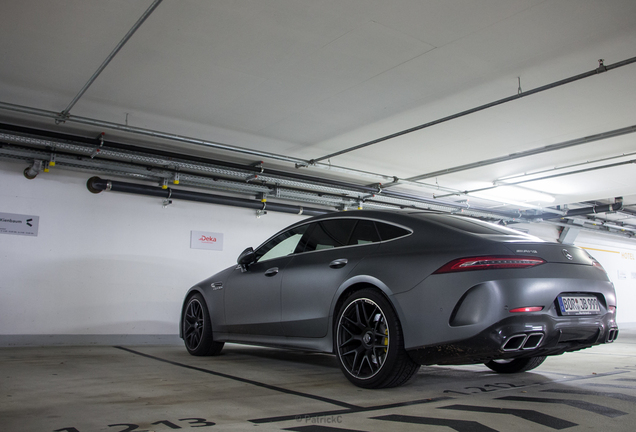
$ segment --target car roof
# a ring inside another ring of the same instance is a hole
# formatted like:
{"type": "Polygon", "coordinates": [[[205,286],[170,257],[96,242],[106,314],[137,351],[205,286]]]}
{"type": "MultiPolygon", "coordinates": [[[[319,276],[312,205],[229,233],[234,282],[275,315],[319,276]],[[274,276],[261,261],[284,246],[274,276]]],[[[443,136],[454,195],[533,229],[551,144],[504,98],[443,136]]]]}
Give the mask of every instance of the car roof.
{"type": "Polygon", "coordinates": [[[301,225],[309,222],[332,219],[347,219],[356,218],[371,219],[399,225],[409,228],[415,231],[420,227],[424,225],[431,226],[431,224],[441,227],[470,234],[495,235],[511,235],[525,237],[529,240],[537,241],[538,239],[526,234],[507,227],[484,221],[464,215],[458,215],[445,213],[434,211],[411,211],[389,210],[354,210],[350,211],[333,212],[307,219],[294,225],[301,225]]]}

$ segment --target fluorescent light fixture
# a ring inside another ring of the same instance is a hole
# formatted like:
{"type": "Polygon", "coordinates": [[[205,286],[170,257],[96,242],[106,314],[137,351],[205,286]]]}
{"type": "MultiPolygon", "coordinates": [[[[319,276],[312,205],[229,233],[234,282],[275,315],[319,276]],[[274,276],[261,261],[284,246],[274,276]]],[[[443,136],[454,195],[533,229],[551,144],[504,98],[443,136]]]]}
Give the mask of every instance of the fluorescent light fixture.
{"type": "Polygon", "coordinates": [[[507,199],[493,196],[483,192],[472,192],[468,194],[477,198],[484,199],[490,201],[522,207],[539,209],[542,207],[535,205],[531,204],[507,199]]]}
{"type": "Polygon", "coordinates": [[[469,193],[478,198],[524,207],[533,208],[538,208],[540,203],[551,203],[555,201],[555,197],[546,193],[526,188],[515,186],[501,186],[488,190],[469,193]]]}

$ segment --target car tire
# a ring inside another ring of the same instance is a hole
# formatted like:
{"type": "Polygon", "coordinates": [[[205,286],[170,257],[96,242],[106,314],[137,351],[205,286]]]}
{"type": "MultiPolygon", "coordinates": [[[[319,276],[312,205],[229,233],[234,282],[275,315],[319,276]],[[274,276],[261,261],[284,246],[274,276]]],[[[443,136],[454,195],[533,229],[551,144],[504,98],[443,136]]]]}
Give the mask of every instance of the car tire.
{"type": "Polygon", "coordinates": [[[210,317],[207,305],[201,294],[195,293],[187,301],[184,309],[182,323],[182,333],[186,348],[191,355],[200,356],[210,356],[219,355],[224,346],[224,343],[214,341],[210,317]]]}
{"type": "Polygon", "coordinates": [[[347,379],[354,384],[363,388],[384,388],[400,386],[405,383],[416,373],[420,366],[411,359],[405,350],[402,329],[397,315],[384,295],[373,289],[363,289],[353,293],[343,303],[336,317],[334,331],[334,349],[339,365],[347,379]]]}
{"type": "Polygon", "coordinates": [[[498,373],[518,373],[531,370],[539,366],[546,360],[546,356],[539,356],[535,357],[507,360],[492,360],[486,363],[485,366],[498,373]]]}

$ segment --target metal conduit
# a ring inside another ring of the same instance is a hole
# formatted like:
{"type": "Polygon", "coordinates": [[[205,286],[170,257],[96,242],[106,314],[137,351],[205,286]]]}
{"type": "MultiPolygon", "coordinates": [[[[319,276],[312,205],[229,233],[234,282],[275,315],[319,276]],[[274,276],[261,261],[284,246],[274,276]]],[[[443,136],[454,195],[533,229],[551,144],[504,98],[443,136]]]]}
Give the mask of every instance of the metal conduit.
{"type": "MultiPolygon", "coordinates": [[[[180,142],[248,155],[260,158],[278,160],[295,164],[307,164],[307,161],[297,158],[254,150],[247,149],[217,142],[178,135],[164,132],[141,128],[110,122],[73,115],[69,115],[63,119],[67,122],[73,122],[140,135],[180,142]]],[[[0,109],[21,113],[54,119],[59,119],[59,114],[53,111],[13,104],[4,102],[0,102],[0,109]]]]}
{"type": "Polygon", "coordinates": [[[586,72],[546,85],[508,97],[451,115],[395,133],[376,139],[336,152],[317,158],[310,160],[310,165],[322,161],[382,142],[436,125],[444,122],[452,120],[506,103],[512,101],[551,89],[589,77],[636,62],[636,57],[633,57],[607,66],[603,64],[603,60],[599,60],[599,67],[590,71],[586,72]]]}
{"type": "Polygon", "coordinates": [[[463,171],[521,158],[558,150],[602,140],[616,137],[636,132],[636,125],[632,125],[627,127],[567,141],[529,150],[489,159],[445,169],[416,176],[406,179],[408,181],[416,181],[439,176],[463,171]]]}
{"type": "MultiPolygon", "coordinates": [[[[418,130],[446,121],[466,115],[523,97],[543,91],[597,74],[636,62],[636,56],[607,66],[600,63],[598,68],[591,71],[506,98],[450,116],[409,129],[335,153],[317,159],[307,160],[271,153],[247,149],[222,143],[183,136],[110,122],[72,115],[68,115],[64,120],[74,122],[141,135],[175,141],[258,157],[292,163],[297,167],[305,167],[312,166],[329,169],[331,168],[329,164],[318,164],[318,161],[351,151],[418,130]]],[[[56,112],[4,102],[0,102],[0,109],[42,117],[54,119],[59,119],[60,114],[56,112]]],[[[343,167],[338,167],[339,171],[360,175],[361,172],[343,167]]],[[[397,180],[397,178],[381,174],[365,173],[365,174],[383,179],[392,178],[397,180]]]]}
{"type": "MultiPolygon", "coordinates": [[[[78,157],[70,153],[65,153],[19,147],[0,145],[0,158],[4,157],[31,162],[40,162],[42,167],[27,178],[35,178],[45,165],[41,163],[50,159],[52,155],[56,155],[56,168],[85,172],[101,172],[106,175],[130,177],[140,180],[159,182],[172,179],[178,171],[181,185],[206,188],[234,193],[262,194],[282,199],[322,205],[341,209],[358,207],[362,203],[364,208],[380,208],[426,210],[455,213],[459,212],[466,215],[507,220],[520,220],[522,214],[506,211],[498,212],[490,209],[486,210],[457,203],[442,203],[435,201],[429,204],[388,196],[381,194],[368,196],[363,199],[354,191],[341,189],[340,194],[316,192],[305,190],[284,188],[275,183],[276,178],[270,178],[271,185],[241,181],[218,179],[214,177],[199,176],[180,171],[169,170],[162,166],[154,168],[144,165],[110,160],[101,158],[78,157]]],[[[135,155],[127,154],[130,158],[135,155]]]]}
{"type": "MultiPolygon", "coordinates": [[[[280,176],[282,184],[291,179],[299,181],[298,187],[304,187],[311,190],[319,189],[328,193],[338,193],[356,196],[363,201],[370,199],[400,206],[412,206],[422,204],[435,208],[453,212],[463,210],[500,217],[515,219],[519,217],[508,212],[482,208],[464,203],[448,202],[434,198],[427,198],[407,193],[380,189],[376,187],[358,185],[332,180],[315,178],[295,173],[276,172],[277,175],[263,176],[263,179],[275,184],[277,180],[276,176],[280,176]],[[367,194],[361,198],[360,194],[367,194]],[[327,187],[320,185],[325,183],[327,187]]],[[[25,145],[32,145],[76,152],[88,155],[94,150],[95,146],[83,145],[66,141],[58,141],[0,132],[0,140],[25,145]]],[[[137,157],[134,153],[128,152],[118,152],[109,148],[103,148],[103,153],[118,159],[129,160],[137,157]]],[[[158,163],[165,169],[165,160],[145,155],[144,159],[146,163],[158,163]]],[[[182,164],[195,166],[188,161],[181,159],[174,159],[169,161],[171,165],[178,167],[182,164]]],[[[254,174],[254,167],[245,167],[246,172],[254,174]]],[[[207,166],[213,166],[208,164],[198,164],[204,172],[207,166]]],[[[96,160],[106,161],[100,157],[96,160]]]]}
{"type": "Polygon", "coordinates": [[[522,178],[524,182],[531,182],[540,175],[552,172],[563,171],[565,170],[583,166],[589,166],[593,164],[634,156],[636,155],[636,152],[627,152],[629,153],[624,153],[599,159],[587,160],[583,162],[555,167],[542,170],[526,172],[526,173],[502,177],[494,181],[493,184],[500,186],[507,186],[509,181],[515,181],[522,178]]]}
{"type": "Polygon", "coordinates": [[[216,195],[184,190],[166,189],[145,185],[102,179],[98,177],[91,177],[87,182],[87,189],[93,193],[99,193],[103,191],[110,191],[144,195],[158,197],[166,199],[181,199],[191,201],[247,208],[258,210],[263,210],[280,212],[311,216],[326,214],[329,210],[275,203],[263,202],[247,199],[216,195]]]}
{"type": "MultiPolygon", "coordinates": [[[[259,210],[263,209],[263,203],[252,200],[206,194],[201,193],[168,189],[121,182],[103,181],[95,176],[95,180],[88,180],[92,185],[93,192],[98,193],[110,184],[116,191],[120,186],[122,192],[134,193],[160,197],[166,199],[173,197],[183,199],[225,205],[231,205],[259,210]]],[[[126,164],[116,162],[112,168],[107,160],[97,160],[69,157],[68,164],[62,154],[58,153],[58,165],[66,169],[85,171],[93,171],[97,169],[116,175],[131,176],[143,180],[157,181],[155,177],[158,173],[145,169],[139,173],[112,171],[118,167],[126,164]],[[82,166],[84,162],[89,163],[107,163],[99,168],[88,166],[82,166]]],[[[478,209],[459,209],[455,206],[456,210],[463,214],[471,216],[493,218],[499,213],[503,220],[510,222],[521,222],[536,219],[551,219],[541,215],[531,217],[519,215],[513,215],[509,212],[495,212],[491,210],[482,211],[478,209]]],[[[41,162],[49,157],[54,152],[31,149],[28,153],[0,145],[0,157],[7,157],[19,160],[41,162]]],[[[314,202],[321,205],[332,206],[347,204],[343,197],[334,201],[319,194],[313,200],[310,193],[301,193],[297,197],[298,191],[281,189],[280,198],[284,199],[299,200],[305,202],[314,202]],[[318,197],[327,198],[321,202],[318,197]],[[310,198],[304,198],[302,194],[306,194],[310,198]]],[[[365,208],[387,209],[399,207],[404,208],[418,209],[417,203],[407,200],[391,199],[383,196],[372,198],[365,202],[365,208]]],[[[622,204],[618,202],[614,204],[577,209],[573,209],[568,212],[559,212],[562,218],[582,214],[602,213],[606,211],[622,211],[622,204]]],[[[267,203],[265,209],[297,214],[302,210],[303,214],[310,215],[328,213],[326,209],[317,209],[281,204],[267,203]]],[[[428,208],[448,212],[453,210],[440,206],[431,206],[428,208]]],[[[624,227],[620,230],[636,231],[636,227],[624,227]]],[[[604,233],[622,235],[615,232],[600,230],[604,233]]],[[[228,186],[239,183],[227,181],[228,186]]],[[[355,202],[349,202],[349,206],[355,205],[355,202]]],[[[557,223],[546,220],[547,223],[557,223]]],[[[185,183],[185,176],[181,181],[185,183]]]]}
{"type": "Polygon", "coordinates": [[[611,235],[624,238],[634,238],[635,234],[631,233],[635,230],[632,228],[626,228],[626,232],[622,232],[623,227],[608,227],[604,225],[601,225],[597,227],[591,227],[587,225],[580,226],[576,225],[574,226],[566,223],[547,220],[544,223],[555,226],[566,228],[572,228],[574,227],[585,231],[599,233],[607,235],[611,235]]]}
{"type": "MultiPolygon", "coordinates": [[[[521,184],[544,180],[583,173],[603,169],[612,168],[625,165],[636,164],[636,158],[631,160],[594,167],[561,173],[540,177],[512,182],[508,182],[500,184],[494,186],[465,191],[461,192],[462,195],[466,195],[477,192],[482,192],[504,186],[516,186],[521,184]]],[[[446,197],[458,194],[448,194],[446,195],[440,195],[440,197],[446,197]]]]}
{"type": "Polygon", "coordinates": [[[163,0],[155,0],[134,25],[100,66],[75,97],[70,103],[65,110],[61,112],[58,121],[63,122],[65,118],[73,107],[97,78],[123,46],[131,37],[163,0]]]}
{"type": "Polygon", "coordinates": [[[617,212],[623,210],[623,202],[621,197],[615,203],[611,204],[602,205],[576,209],[568,209],[565,215],[560,217],[556,216],[533,215],[526,217],[529,219],[536,219],[540,218],[545,220],[566,217],[587,215],[613,212],[617,212]]]}

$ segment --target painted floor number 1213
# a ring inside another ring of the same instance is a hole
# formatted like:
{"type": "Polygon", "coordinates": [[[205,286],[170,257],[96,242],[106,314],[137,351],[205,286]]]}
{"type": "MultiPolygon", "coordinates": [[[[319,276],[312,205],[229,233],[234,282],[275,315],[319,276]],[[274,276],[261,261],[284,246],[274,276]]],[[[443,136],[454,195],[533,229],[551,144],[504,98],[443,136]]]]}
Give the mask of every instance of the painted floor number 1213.
{"type": "MultiPolygon", "coordinates": [[[[183,418],[178,421],[188,423],[190,427],[203,427],[214,426],[215,423],[202,418],[183,418]]],[[[126,423],[120,423],[108,425],[110,427],[122,427],[125,429],[120,429],[116,432],[149,432],[148,430],[139,430],[139,425],[126,423]]],[[[182,427],[168,420],[162,420],[150,424],[155,425],[164,425],[171,429],[182,429],[182,427]]],[[[56,429],[54,432],[80,432],[77,428],[72,427],[68,428],[56,429]]]]}

